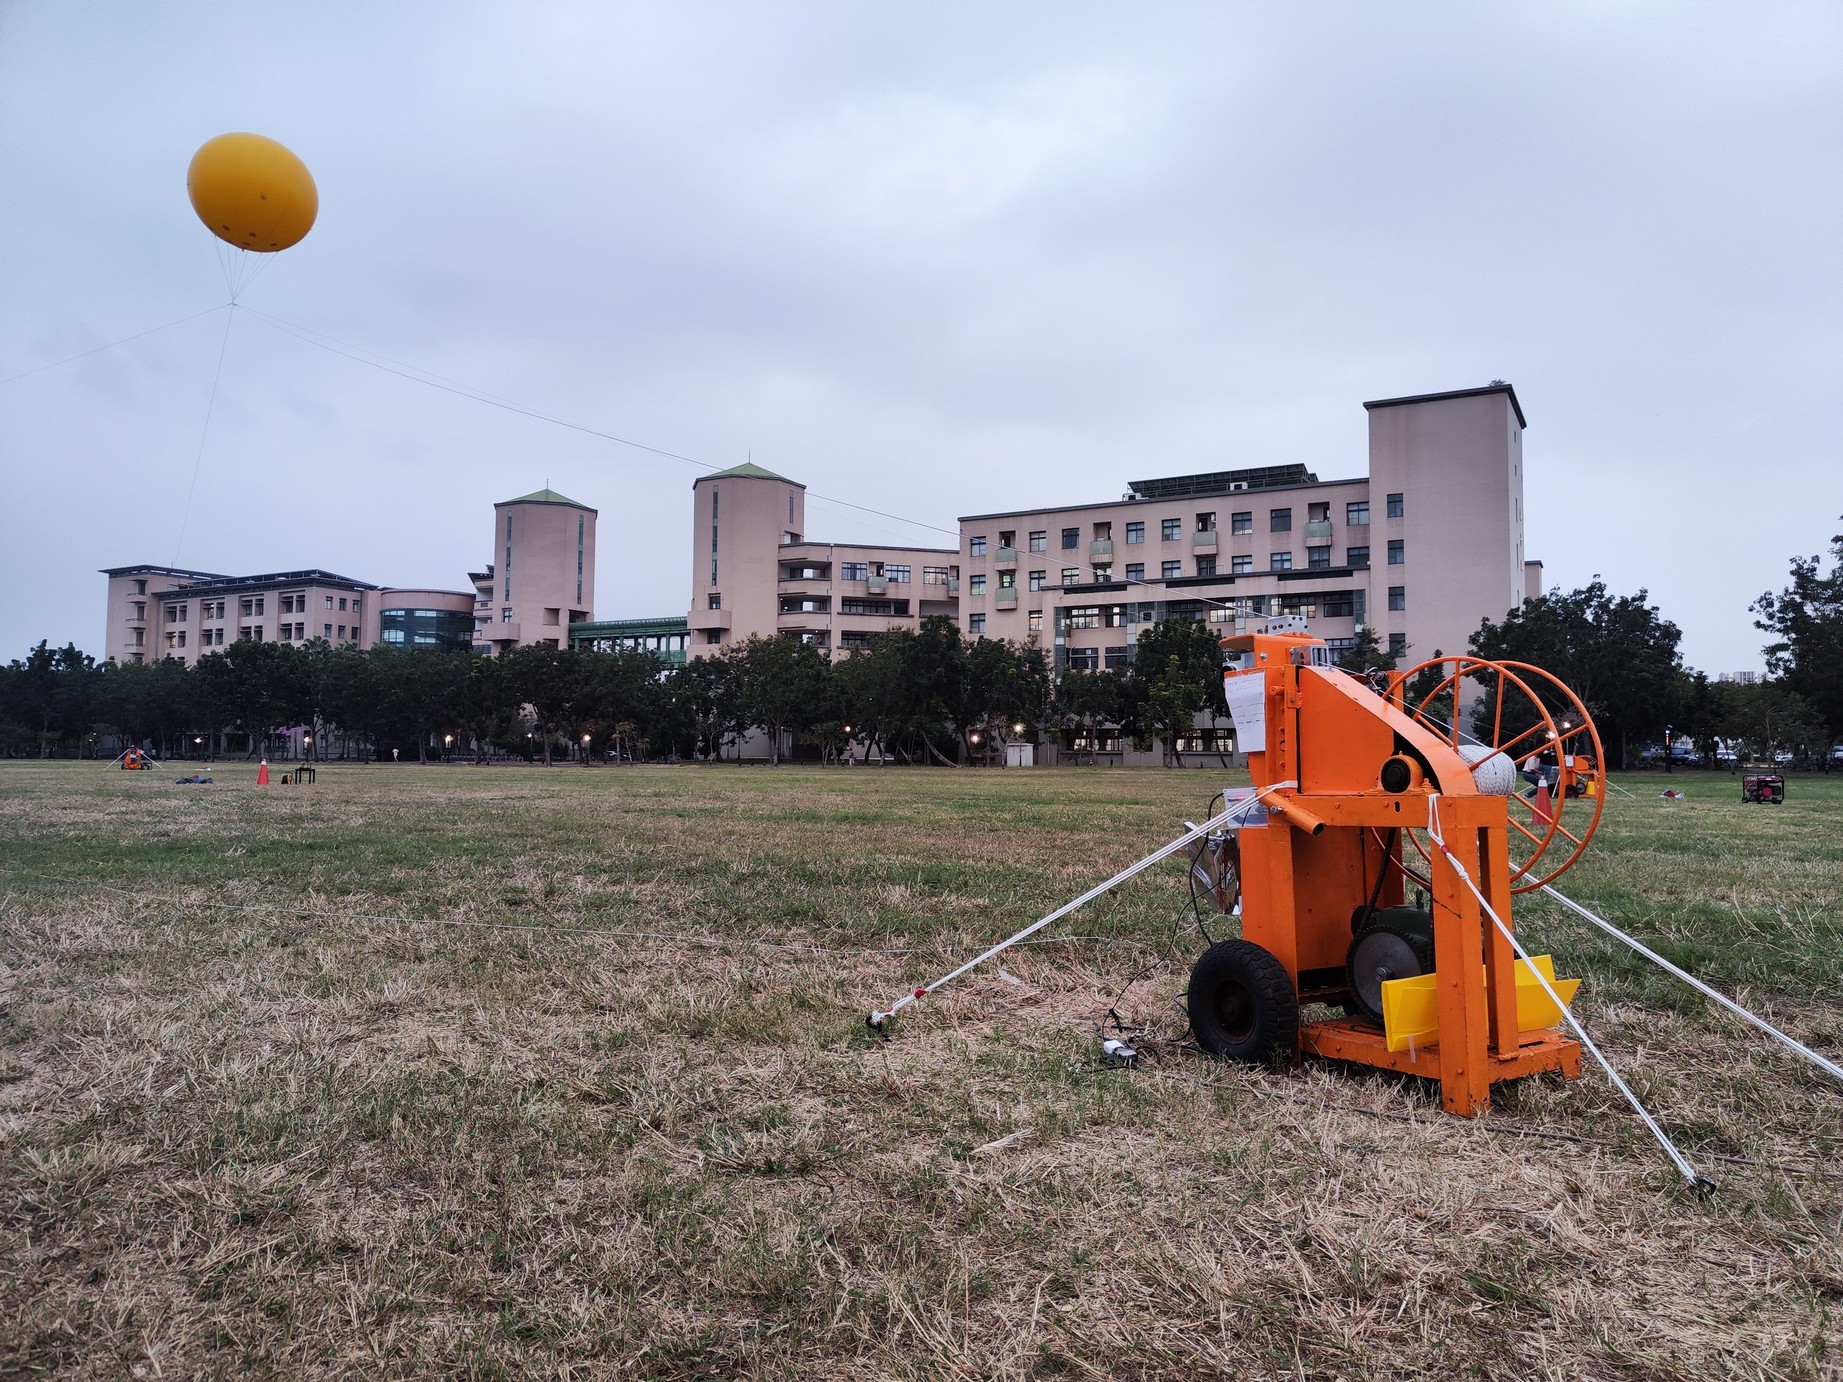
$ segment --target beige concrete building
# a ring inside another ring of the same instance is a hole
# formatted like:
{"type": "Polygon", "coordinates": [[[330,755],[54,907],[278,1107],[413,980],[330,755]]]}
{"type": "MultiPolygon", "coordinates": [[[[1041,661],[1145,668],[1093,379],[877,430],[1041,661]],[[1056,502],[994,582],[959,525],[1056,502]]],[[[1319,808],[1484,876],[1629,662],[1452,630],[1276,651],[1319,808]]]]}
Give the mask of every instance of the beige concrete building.
{"type": "Polygon", "coordinates": [[[105,659],[126,663],[174,658],[190,664],[202,655],[241,639],[303,643],[318,638],[368,647],[378,639],[382,598],[392,594],[378,586],[316,569],[238,577],[152,565],[108,569],[105,659]]]}
{"type": "Polygon", "coordinates": [[[1523,529],[1522,410],[1509,384],[1370,402],[1368,475],[1324,481],[1301,464],[1288,464],[1133,482],[1121,501],[977,515],[961,518],[962,620],[969,635],[1038,641],[1053,649],[1057,672],[1126,665],[1141,628],[1168,618],[1205,619],[1228,635],[1278,614],[1300,615],[1338,650],[1352,645],[1361,626],[1373,627],[1381,643],[1415,660],[1463,650],[1482,618],[1498,619],[1540,588],[1540,564],[1526,560],[1523,529]]]}
{"type": "Polygon", "coordinates": [[[559,648],[569,646],[569,625],[593,619],[596,510],[547,488],[494,506],[493,559],[483,570],[469,573],[474,586],[474,649],[497,654],[518,647],[544,642],[559,648]]]}
{"type": "Polygon", "coordinates": [[[820,542],[805,536],[805,486],[750,463],[698,479],[693,485],[692,596],[688,620],[691,657],[707,656],[722,646],[758,635],[783,633],[827,650],[833,658],[893,627],[915,627],[930,614],[957,617],[960,561],[954,549],[895,547],[820,542]]]}

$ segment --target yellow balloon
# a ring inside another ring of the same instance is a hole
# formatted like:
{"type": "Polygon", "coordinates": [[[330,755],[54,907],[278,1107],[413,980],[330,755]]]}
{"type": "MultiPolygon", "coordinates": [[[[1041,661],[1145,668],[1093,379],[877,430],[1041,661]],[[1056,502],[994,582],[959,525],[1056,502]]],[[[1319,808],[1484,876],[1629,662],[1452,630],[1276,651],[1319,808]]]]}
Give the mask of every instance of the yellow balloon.
{"type": "Polygon", "coordinates": [[[318,208],[317,189],[307,168],[295,154],[274,140],[250,133],[225,133],[206,142],[193,157],[187,173],[187,187],[192,206],[203,223],[222,240],[241,249],[266,253],[285,249],[299,242],[313,226],[318,208]]]}

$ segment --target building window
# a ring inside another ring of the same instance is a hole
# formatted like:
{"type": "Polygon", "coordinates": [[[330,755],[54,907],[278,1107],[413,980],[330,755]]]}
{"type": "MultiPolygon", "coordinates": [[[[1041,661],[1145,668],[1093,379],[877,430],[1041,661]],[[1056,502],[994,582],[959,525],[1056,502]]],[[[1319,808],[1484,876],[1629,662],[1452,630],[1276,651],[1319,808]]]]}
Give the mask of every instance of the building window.
{"type": "Polygon", "coordinates": [[[986,555],[987,539],[984,535],[970,537],[969,542],[969,553],[971,557],[982,557],[986,555]]]}
{"type": "Polygon", "coordinates": [[[891,564],[886,566],[885,571],[886,578],[889,582],[906,584],[911,582],[911,566],[907,564],[891,564]]]}
{"type": "Polygon", "coordinates": [[[508,606],[502,608],[501,620],[505,624],[510,624],[512,621],[512,608],[508,606]]]}
{"type": "Polygon", "coordinates": [[[969,627],[971,633],[978,634],[984,633],[986,625],[986,615],[982,613],[974,613],[969,616],[969,627]]]}
{"type": "Polygon", "coordinates": [[[249,597],[244,597],[239,602],[240,616],[246,618],[252,616],[254,612],[254,599],[249,597]]]}
{"type": "Polygon", "coordinates": [[[947,585],[949,578],[949,569],[945,567],[933,567],[923,566],[923,585],[947,585]]]}
{"type": "Polygon", "coordinates": [[[1133,646],[1129,645],[1107,647],[1104,651],[1104,665],[1110,669],[1128,666],[1132,661],[1133,646]]]}
{"type": "Polygon", "coordinates": [[[712,592],[707,595],[707,608],[710,610],[721,610],[721,597],[720,592],[712,592]]]}
{"type": "Polygon", "coordinates": [[[1278,508],[1270,510],[1270,532],[1290,532],[1292,527],[1292,512],[1290,508],[1278,508]]]}
{"type": "Polygon", "coordinates": [[[1179,541],[1182,536],[1182,526],[1181,519],[1175,518],[1169,518],[1161,521],[1161,540],[1166,541],[1179,541]]]}
{"type": "Polygon", "coordinates": [[[1239,511],[1232,513],[1231,531],[1235,534],[1249,534],[1254,531],[1253,516],[1253,511],[1239,511]]]}
{"type": "Polygon", "coordinates": [[[722,630],[714,628],[703,631],[705,644],[714,645],[722,643],[722,630]]]}
{"type": "Polygon", "coordinates": [[[909,612],[909,600],[870,599],[846,597],[841,600],[840,609],[843,614],[908,617],[909,612]]]}
{"type": "Polygon", "coordinates": [[[1129,621],[1128,616],[1130,607],[1126,605],[1112,605],[1104,608],[1103,617],[1103,626],[1110,628],[1121,628],[1126,627],[1129,621]]]}
{"type": "Polygon", "coordinates": [[[1328,546],[1313,546],[1306,549],[1308,560],[1308,569],[1329,569],[1332,564],[1332,548],[1328,546]]]}
{"type": "Polygon", "coordinates": [[[1270,554],[1270,571],[1282,571],[1291,570],[1293,566],[1292,556],[1291,552],[1275,552],[1270,554]]]}
{"type": "Polygon", "coordinates": [[[1349,591],[1326,592],[1323,598],[1323,612],[1326,618],[1348,618],[1354,616],[1354,604],[1353,593],[1349,591]]]}
{"type": "Polygon", "coordinates": [[[147,581],[144,579],[136,579],[133,581],[134,593],[138,595],[145,595],[147,592],[147,581]]]}
{"type": "Polygon", "coordinates": [[[1046,582],[1046,572],[1042,570],[1033,570],[1028,573],[1029,590],[1039,591],[1045,588],[1046,582]]]}
{"type": "Polygon", "coordinates": [[[1232,556],[1231,560],[1232,564],[1231,568],[1232,574],[1249,574],[1253,572],[1253,558],[1251,554],[1240,554],[1232,556]]]}
{"type": "Polygon", "coordinates": [[[1143,544],[1145,540],[1145,523],[1141,522],[1128,522],[1125,527],[1125,542],[1129,545],[1143,544]]]}
{"type": "Polygon", "coordinates": [[[1007,569],[999,573],[998,588],[1002,590],[1009,589],[1015,589],[1015,579],[1016,573],[1014,569],[1007,569]]]}
{"type": "Polygon", "coordinates": [[[1405,586],[1389,586],[1388,591],[1388,610],[1393,611],[1405,611],[1405,586]]]}
{"type": "Polygon", "coordinates": [[[1196,532],[1216,532],[1216,515],[1215,511],[1196,513],[1196,532]]]}
{"type": "Polygon", "coordinates": [[[1100,606],[1072,607],[1066,611],[1065,627],[1073,629],[1100,628],[1100,606]]]}
{"type": "MultiPolygon", "coordinates": [[[[351,600],[350,608],[352,613],[357,613],[360,611],[361,601],[356,597],[351,600]]],[[[259,599],[258,604],[258,613],[261,613],[261,602],[259,599]]]]}
{"type": "Polygon", "coordinates": [[[1030,531],[1029,538],[1029,551],[1034,552],[1042,552],[1047,550],[1047,530],[1030,531]]]}
{"type": "Polygon", "coordinates": [[[1181,561],[1163,561],[1161,565],[1161,578],[1166,579],[1173,579],[1180,578],[1182,573],[1181,561]]]}
{"type": "Polygon", "coordinates": [[[1316,618],[1318,613],[1318,597],[1314,595],[1282,596],[1279,602],[1280,607],[1279,612],[1284,615],[1296,615],[1309,619],[1316,618]]]}
{"type": "Polygon", "coordinates": [[[1067,669],[1071,671],[1093,671],[1099,668],[1099,650],[1095,648],[1085,648],[1073,647],[1067,649],[1067,669]]]}
{"type": "Polygon", "coordinates": [[[1388,648],[1391,656],[1399,656],[1407,651],[1407,641],[1405,633],[1396,632],[1390,634],[1388,648]]]}
{"type": "Polygon", "coordinates": [[[1079,585],[1081,574],[1079,568],[1061,568],[1061,583],[1065,586],[1079,585]]]}
{"type": "Polygon", "coordinates": [[[1043,612],[1039,610],[1031,610],[1028,614],[1028,627],[1031,632],[1041,632],[1043,621],[1043,612]]]}
{"type": "Polygon", "coordinates": [[[1365,568],[1369,566],[1370,555],[1368,546],[1352,546],[1347,548],[1346,565],[1352,568],[1365,568]]]}
{"type": "Polygon", "coordinates": [[[1080,529],[1076,527],[1068,527],[1061,530],[1061,547],[1065,550],[1072,550],[1080,547],[1080,529]]]}
{"type": "Polygon", "coordinates": [[[1395,519],[1404,517],[1404,495],[1400,493],[1389,493],[1386,497],[1386,514],[1388,518],[1395,519]]]}
{"type": "Polygon", "coordinates": [[[986,576],[982,573],[977,573],[970,576],[969,587],[969,593],[976,596],[986,594],[986,576]]]}
{"type": "Polygon", "coordinates": [[[1398,565],[1405,564],[1405,545],[1403,540],[1389,540],[1387,547],[1387,561],[1389,565],[1398,565]]]}
{"type": "Polygon", "coordinates": [[[847,581],[867,581],[870,573],[868,563],[862,562],[840,562],[840,579],[847,581]]]}
{"type": "Polygon", "coordinates": [[[1367,500],[1346,503],[1346,523],[1350,526],[1367,526],[1369,522],[1369,504],[1367,500]]]}
{"type": "Polygon", "coordinates": [[[1112,565],[1095,565],[1092,569],[1092,580],[1097,583],[1109,583],[1113,580],[1112,565]]]}
{"type": "Polygon", "coordinates": [[[1198,577],[1214,577],[1217,573],[1217,559],[1213,556],[1199,556],[1196,560],[1196,573],[1198,577]]]}
{"type": "Polygon", "coordinates": [[[1143,563],[1128,563],[1125,567],[1125,577],[1130,582],[1144,580],[1145,567],[1143,563]]]}
{"type": "Polygon", "coordinates": [[[339,625],[337,637],[340,642],[346,641],[347,635],[347,629],[345,625],[339,625]]]}

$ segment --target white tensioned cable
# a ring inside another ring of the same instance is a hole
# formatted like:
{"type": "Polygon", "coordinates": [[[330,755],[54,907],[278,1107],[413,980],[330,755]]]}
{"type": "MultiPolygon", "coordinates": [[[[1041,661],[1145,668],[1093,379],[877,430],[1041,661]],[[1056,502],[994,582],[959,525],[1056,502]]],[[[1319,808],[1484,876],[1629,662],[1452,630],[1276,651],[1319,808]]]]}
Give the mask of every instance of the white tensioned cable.
{"type": "Polygon", "coordinates": [[[1617,1072],[1561,998],[1549,980],[1533,963],[1529,954],[1487,900],[1464,866],[1446,846],[1438,815],[1438,792],[1429,796],[1429,836],[1444,857],[1479,902],[1484,911],[1544,989],[1580,1042],[1597,1060],[1611,1081],[1635,1111],[1691,1187],[1700,1190],[1712,1188],[1713,1182],[1696,1171],[1617,1072]]]}
{"type": "Polygon", "coordinates": [[[901,1009],[967,973],[1051,923],[1071,913],[1118,885],[1129,880],[1192,842],[1244,814],[1268,794],[1283,787],[1297,787],[1297,780],[1285,780],[1260,789],[1200,825],[1191,826],[1185,833],[1077,898],[1043,917],[932,983],[918,988],[894,1002],[887,1010],[872,1010],[867,1019],[868,1026],[879,1030],[901,1009]]]}
{"type": "Polygon", "coordinates": [[[1811,1049],[1668,960],[1586,908],[1545,883],[1540,890],[1577,915],[1590,922],[1695,989],[1727,1010],[1791,1049],[1838,1081],[1843,1083],[1843,1067],[1811,1049]]]}

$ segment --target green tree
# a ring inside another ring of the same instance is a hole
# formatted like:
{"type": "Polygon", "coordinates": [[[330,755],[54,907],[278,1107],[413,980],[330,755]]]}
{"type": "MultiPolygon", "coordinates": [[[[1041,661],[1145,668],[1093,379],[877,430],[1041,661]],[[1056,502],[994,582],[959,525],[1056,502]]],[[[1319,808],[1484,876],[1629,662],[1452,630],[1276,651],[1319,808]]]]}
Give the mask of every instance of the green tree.
{"type": "Polygon", "coordinates": [[[1094,762],[1095,746],[1100,730],[1107,725],[1118,725],[1125,718],[1123,704],[1126,679],[1116,670],[1066,672],[1059,683],[1057,705],[1058,718],[1067,731],[1086,735],[1089,741],[1090,763],[1094,762]]]}
{"type": "Polygon", "coordinates": [[[1554,675],[1576,694],[1595,721],[1614,766],[1624,767],[1630,747],[1660,732],[1673,715],[1681,683],[1680,630],[1647,601],[1648,592],[1642,589],[1632,596],[1612,596],[1598,576],[1588,586],[1566,594],[1558,590],[1526,601],[1499,622],[1484,620],[1470,639],[1472,653],[1482,658],[1526,661],[1554,675]]]}
{"type": "Polygon", "coordinates": [[[1338,667],[1359,676],[1373,669],[1392,671],[1399,666],[1403,653],[1391,652],[1383,644],[1380,636],[1373,626],[1366,624],[1357,628],[1353,646],[1340,653],[1334,662],[1338,667]]]}
{"type": "Polygon", "coordinates": [[[1772,765],[1781,750],[1803,757],[1820,750],[1828,757],[1829,738],[1827,728],[1818,712],[1786,682],[1772,681],[1738,688],[1723,730],[1726,736],[1741,741],[1750,759],[1772,765]]]}
{"type": "Polygon", "coordinates": [[[818,648],[787,635],[753,636],[727,652],[739,681],[741,712],[748,726],[759,730],[769,739],[771,763],[779,765],[783,736],[802,734],[819,721],[829,704],[829,660],[818,648]]]}
{"type": "Polygon", "coordinates": [[[1821,573],[1819,557],[1793,559],[1790,585],[1779,593],[1765,592],[1751,607],[1758,628],[1775,637],[1764,649],[1769,670],[1805,702],[1823,723],[1827,737],[1823,758],[1827,772],[1832,758],[1828,748],[1843,736],[1843,533],[1832,538],[1830,549],[1835,562],[1827,575],[1821,573]]]}

